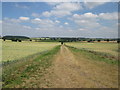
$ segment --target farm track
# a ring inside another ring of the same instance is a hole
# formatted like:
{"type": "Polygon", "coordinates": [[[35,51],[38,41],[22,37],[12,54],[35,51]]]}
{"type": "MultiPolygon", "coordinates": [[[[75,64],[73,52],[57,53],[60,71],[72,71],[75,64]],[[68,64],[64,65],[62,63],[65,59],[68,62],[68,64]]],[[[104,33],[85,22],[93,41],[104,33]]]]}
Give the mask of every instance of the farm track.
{"type": "Polygon", "coordinates": [[[103,62],[96,61],[92,61],[84,57],[78,53],[73,53],[70,49],[63,45],[62,45],[59,53],[57,53],[55,57],[53,59],[53,64],[52,66],[48,68],[43,72],[45,74],[41,77],[39,77],[41,72],[39,69],[34,75],[34,76],[29,79],[25,79],[24,81],[25,82],[20,85],[16,86],[17,87],[23,87],[25,86],[33,88],[112,88],[117,88],[118,84],[118,79],[117,75],[118,75],[117,71],[117,67],[116,66],[112,66],[103,62]]]}

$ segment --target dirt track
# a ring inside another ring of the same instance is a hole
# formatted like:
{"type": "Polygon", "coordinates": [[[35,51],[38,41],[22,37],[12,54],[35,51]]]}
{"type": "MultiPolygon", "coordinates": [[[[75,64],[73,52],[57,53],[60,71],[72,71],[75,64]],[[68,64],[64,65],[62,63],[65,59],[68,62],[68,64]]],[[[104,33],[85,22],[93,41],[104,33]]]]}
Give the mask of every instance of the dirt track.
{"type": "Polygon", "coordinates": [[[23,86],[26,85],[24,86],[28,85],[28,87],[33,87],[53,88],[108,88],[112,87],[117,88],[117,83],[118,85],[117,79],[118,81],[117,72],[117,68],[116,66],[112,66],[103,62],[96,61],[90,60],[84,57],[78,53],[72,53],[65,45],[61,46],[60,52],[55,56],[53,61],[53,65],[44,72],[45,73],[43,77],[39,78],[39,72],[34,75],[36,75],[35,79],[33,79],[27,80],[26,81],[23,86]],[[33,85],[29,86],[31,81],[32,80],[33,85]]]}

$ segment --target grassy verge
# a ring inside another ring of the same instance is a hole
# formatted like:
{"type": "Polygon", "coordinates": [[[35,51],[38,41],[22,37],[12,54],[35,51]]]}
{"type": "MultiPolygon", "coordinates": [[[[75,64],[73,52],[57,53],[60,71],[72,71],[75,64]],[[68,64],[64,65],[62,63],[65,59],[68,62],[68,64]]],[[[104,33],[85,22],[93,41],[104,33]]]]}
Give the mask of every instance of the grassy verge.
{"type": "Polygon", "coordinates": [[[117,59],[106,56],[105,54],[92,51],[91,51],[84,49],[79,49],[74,47],[68,46],[67,47],[73,52],[80,53],[82,55],[87,58],[91,60],[94,60],[103,61],[110,64],[115,64],[116,66],[119,62],[117,59]]]}
{"type": "Polygon", "coordinates": [[[28,78],[30,78],[31,74],[32,76],[39,68],[41,71],[41,72],[45,70],[47,68],[52,65],[52,57],[59,51],[60,47],[61,46],[58,46],[49,51],[41,53],[42,54],[37,54],[29,57],[24,60],[20,60],[17,62],[12,63],[8,64],[7,63],[4,67],[3,65],[2,81],[3,88],[12,88],[19,84],[23,82],[23,79],[28,78]]]}

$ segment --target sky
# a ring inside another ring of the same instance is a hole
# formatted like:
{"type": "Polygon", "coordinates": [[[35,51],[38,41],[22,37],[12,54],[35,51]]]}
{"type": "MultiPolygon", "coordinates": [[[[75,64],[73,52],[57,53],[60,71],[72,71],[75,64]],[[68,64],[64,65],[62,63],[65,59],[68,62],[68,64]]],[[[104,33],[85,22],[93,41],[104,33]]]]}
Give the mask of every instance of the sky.
{"type": "MultiPolygon", "coordinates": [[[[2,36],[9,35],[15,35],[33,37],[76,37],[95,38],[117,38],[118,36],[118,24],[119,26],[118,19],[119,19],[118,14],[118,3],[116,2],[2,2],[2,18],[0,18],[0,24],[2,24],[2,36]]],[[[1,4],[0,6],[1,8],[1,4]]]]}

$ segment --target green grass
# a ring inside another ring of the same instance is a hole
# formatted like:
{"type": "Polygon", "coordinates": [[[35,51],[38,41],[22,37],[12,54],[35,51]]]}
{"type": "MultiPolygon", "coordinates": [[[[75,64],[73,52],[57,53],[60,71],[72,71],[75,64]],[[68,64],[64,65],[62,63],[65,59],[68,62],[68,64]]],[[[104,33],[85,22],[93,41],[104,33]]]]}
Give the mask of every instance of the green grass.
{"type": "Polygon", "coordinates": [[[93,52],[89,51],[85,49],[79,49],[74,47],[68,46],[66,47],[69,47],[72,52],[76,52],[82,55],[88,59],[97,61],[95,60],[100,61],[102,61],[107,63],[110,64],[118,65],[118,60],[115,60],[108,58],[102,54],[101,53],[93,52]]]}
{"type": "Polygon", "coordinates": [[[59,51],[60,47],[61,46],[56,46],[56,47],[51,50],[50,50],[46,52],[44,52],[40,54],[34,55],[34,58],[32,55],[32,58],[26,58],[26,60],[18,60],[18,62],[16,62],[3,66],[3,70],[2,79],[3,88],[8,88],[15,87],[17,85],[21,84],[24,80],[25,78],[29,79],[27,78],[31,78],[31,75],[36,75],[35,72],[36,74],[37,70],[40,70],[39,74],[42,76],[43,73],[41,72],[45,71],[45,69],[52,65],[52,57],[59,51]]]}
{"type": "Polygon", "coordinates": [[[24,57],[31,55],[36,53],[45,51],[49,50],[53,48],[57,45],[59,45],[59,43],[55,42],[31,42],[27,41],[21,42],[16,42],[6,41],[4,42],[3,40],[2,45],[2,61],[6,61],[17,60],[24,57]]]}
{"type": "Polygon", "coordinates": [[[71,43],[66,43],[66,45],[78,48],[79,49],[84,49],[88,50],[102,53],[110,55],[116,57],[118,57],[118,44],[116,43],[83,43],[77,42],[73,42],[71,43]]]}

